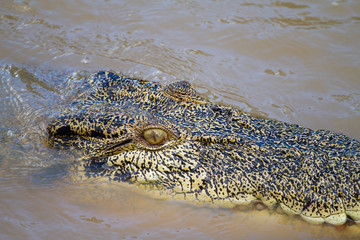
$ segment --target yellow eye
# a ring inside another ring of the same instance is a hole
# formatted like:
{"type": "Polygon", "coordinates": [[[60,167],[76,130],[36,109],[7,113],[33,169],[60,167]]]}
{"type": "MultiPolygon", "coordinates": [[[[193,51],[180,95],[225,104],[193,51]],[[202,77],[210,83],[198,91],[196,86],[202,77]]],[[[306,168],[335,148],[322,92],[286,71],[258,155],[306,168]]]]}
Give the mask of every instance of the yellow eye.
{"type": "Polygon", "coordinates": [[[164,143],[167,137],[167,133],[162,129],[158,128],[151,128],[153,129],[148,129],[143,132],[143,138],[149,143],[153,145],[160,145],[164,143]]]}

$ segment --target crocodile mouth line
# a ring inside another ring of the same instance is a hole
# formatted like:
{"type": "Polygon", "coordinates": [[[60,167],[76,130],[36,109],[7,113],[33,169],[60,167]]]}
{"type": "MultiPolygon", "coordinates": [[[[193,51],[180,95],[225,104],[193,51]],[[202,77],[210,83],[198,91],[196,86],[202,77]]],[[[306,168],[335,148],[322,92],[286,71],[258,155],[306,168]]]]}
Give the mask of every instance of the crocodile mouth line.
{"type": "Polygon", "coordinates": [[[98,150],[101,151],[105,152],[104,156],[105,155],[112,155],[116,153],[118,149],[132,142],[134,140],[130,138],[128,139],[126,139],[120,142],[114,143],[109,145],[104,148],[98,150]]]}
{"type": "Polygon", "coordinates": [[[120,147],[129,143],[132,142],[133,139],[126,139],[122,141],[106,148],[104,149],[106,150],[110,150],[120,147]]]}

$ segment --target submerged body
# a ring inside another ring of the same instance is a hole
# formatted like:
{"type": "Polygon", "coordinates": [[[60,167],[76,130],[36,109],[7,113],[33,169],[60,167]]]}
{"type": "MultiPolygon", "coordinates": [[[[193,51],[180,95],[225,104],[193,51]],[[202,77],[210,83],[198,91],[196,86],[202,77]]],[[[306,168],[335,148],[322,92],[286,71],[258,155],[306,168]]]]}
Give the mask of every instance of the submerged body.
{"type": "Polygon", "coordinates": [[[285,212],[292,214],[300,214],[304,219],[314,223],[326,222],[337,225],[343,224],[348,219],[360,221],[360,142],[337,133],[321,130],[315,131],[292,124],[250,116],[234,108],[221,106],[207,102],[186,82],[178,82],[165,86],[152,82],[119,76],[111,72],[99,72],[88,78],[90,88],[79,96],[69,109],[51,121],[48,127],[50,145],[56,147],[75,147],[86,151],[86,157],[76,164],[76,169],[88,177],[105,177],[111,180],[128,182],[148,187],[156,191],[177,198],[229,207],[251,203],[255,200],[260,200],[268,206],[279,204],[285,212]]]}

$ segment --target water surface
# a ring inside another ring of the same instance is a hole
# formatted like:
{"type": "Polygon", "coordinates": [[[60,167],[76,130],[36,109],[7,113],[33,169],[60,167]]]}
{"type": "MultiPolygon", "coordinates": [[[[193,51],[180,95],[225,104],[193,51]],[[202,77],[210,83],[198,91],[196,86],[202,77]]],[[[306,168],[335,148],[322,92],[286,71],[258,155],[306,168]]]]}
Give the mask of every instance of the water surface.
{"type": "Polygon", "coordinates": [[[341,229],[326,225],[311,225],[295,217],[291,217],[254,206],[252,210],[213,209],[174,201],[162,201],[146,197],[139,191],[114,183],[72,182],[67,177],[67,168],[75,158],[73,154],[46,148],[41,141],[48,116],[54,115],[81,90],[84,76],[99,70],[110,69],[132,76],[166,84],[180,80],[190,81],[202,95],[217,103],[236,107],[253,114],[297,124],[314,129],[325,129],[337,131],[360,141],[360,3],[354,0],[302,1],[113,1],[82,1],[78,0],[50,1],[2,1],[0,8],[0,120],[0,212],[0,239],[255,239],[356,239],[360,234],[360,224],[351,224],[341,229]]]}

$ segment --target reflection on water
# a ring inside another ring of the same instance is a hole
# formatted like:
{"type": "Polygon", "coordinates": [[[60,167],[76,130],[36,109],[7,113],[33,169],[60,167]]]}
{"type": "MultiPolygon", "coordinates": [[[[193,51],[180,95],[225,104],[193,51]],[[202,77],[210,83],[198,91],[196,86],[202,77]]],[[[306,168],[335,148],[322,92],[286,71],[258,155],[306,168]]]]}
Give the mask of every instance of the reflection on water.
{"type": "Polygon", "coordinates": [[[360,44],[360,3],[351,0],[325,1],[159,1],[58,1],[4,0],[0,7],[0,134],[1,145],[0,152],[0,239],[53,239],[115,238],[162,239],[166,238],[205,239],[354,239],[360,235],[360,224],[349,225],[342,229],[326,225],[310,225],[297,218],[260,208],[249,210],[213,209],[171,201],[159,201],[143,196],[141,192],[115,183],[72,182],[66,177],[67,169],[76,158],[74,153],[49,149],[41,143],[48,116],[54,115],[80,91],[84,76],[101,69],[112,69],[128,75],[165,83],[184,79],[190,81],[204,96],[217,103],[234,106],[255,114],[303,125],[310,128],[334,130],[360,140],[360,68],[360,44]]]}

